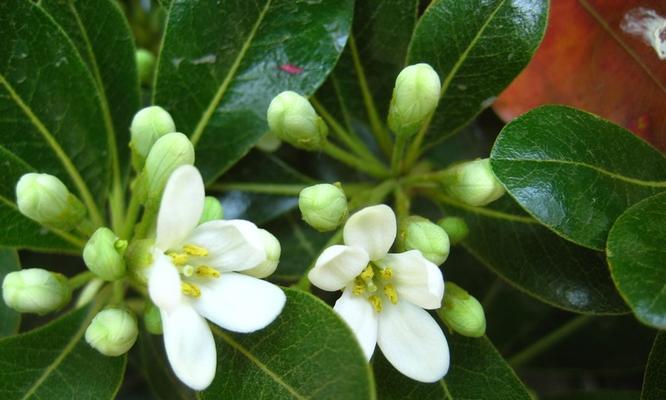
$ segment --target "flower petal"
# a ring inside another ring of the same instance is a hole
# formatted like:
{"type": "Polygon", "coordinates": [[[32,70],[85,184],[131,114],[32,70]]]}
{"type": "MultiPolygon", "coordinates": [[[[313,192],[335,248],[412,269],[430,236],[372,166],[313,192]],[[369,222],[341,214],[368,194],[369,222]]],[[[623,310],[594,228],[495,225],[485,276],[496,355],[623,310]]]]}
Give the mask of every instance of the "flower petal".
{"type": "Polygon", "coordinates": [[[362,248],[339,245],[335,245],[325,249],[316,261],[315,265],[308,274],[310,282],[323,290],[332,291],[338,290],[344,287],[360,274],[367,265],[369,261],[368,255],[362,248]]]}
{"type": "Polygon", "coordinates": [[[157,219],[156,246],[164,251],[177,248],[197,225],[203,211],[205,194],[203,180],[198,170],[190,165],[183,165],[175,170],[170,176],[164,190],[157,219]]]}
{"type": "Polygon", "coordinates": [[[283,309],[286,299],[284,292],[277,286],[257,278],[231,272],[222,274],[219,278],[200,283],[201,295],[193,304],[196,310],[203,316],[212,322],[225,329],[237,332],[251,332],[265,327],[273,321],[283,309]]]}
{"type": "Polygon", "coordinates": [[[148,289],[150,297],[154,304],[163,310],[169,311],[180,305],[182,301],[181,281],[179,273],[172,263],[170,258],[162,253],[160,250],[156,249],[153,253],[153,263],[148,272],[148,289]]]}
{"type": "Polygon", "coordinates": [[[396,237],[397,228],[395,215],[392,209],[384,204],[364,208],[351,216],[346,223],[343,231],[344,243],[349,246],[361,247],[367,252],[371,260],[376,260],[385,256],[391,247],[396,237]]]}
{"type": "Polygon", "coordinates": [[[439,380],[447,373],[449,366],[449,350],[447,341],[440,327],[428,312],[408,302],[400,302],[396,305],[387,304],[379,315],[378,334],[378,344],[387,360],[401,373],[412,379],[423,382],[434,382],[439,380]]]}
{"type": "Polygon", "coordinates": [[[183,304],[169,312],[165,311],[161,312],[166,353],[170,364],[177,377],[188,386],[195,390],[203,390],[209,386],[215,375],[217,361],[215,343],[210,328],[204,319],[188,304],[183,304]]]}
{"type": "Polygon", "coordinates": [[[260,230],[253,223],[243,220],[213,220],[205,223],[195,228],[191,235],[185,239],[184,243],[197,245],[204,248],[208,251],[208,255],[204,257],[193,257],[190,262],[194,265],[207,265],[215,268],[222,272],[233,271],[240,271],[252,268],[263,262],[267,258],[260,230]]]}
{"type": "Polygon", "coordinates": [[[390,267],[393,271],[393,282],[397,291],[400,300],[406,300],[419,306],[426,309],[435,309],[440,308],[444,292],[444,285],[443,276],[439,268],[433,263],[429,261],[417,250],[413,250],[397,254],[389,254],[381,260],[376,263],[383,267],[390,267]]]}
{"type": "Polygon", "coordinates": [[[367,359],[370,360],[375,348],[377,341],[378,322],[377,315],[369,302],[365,297],[354,296],[349,288],[344,290],[343,294],[335,303],[334,309],[350,327],[354,333],[367,359]]]}

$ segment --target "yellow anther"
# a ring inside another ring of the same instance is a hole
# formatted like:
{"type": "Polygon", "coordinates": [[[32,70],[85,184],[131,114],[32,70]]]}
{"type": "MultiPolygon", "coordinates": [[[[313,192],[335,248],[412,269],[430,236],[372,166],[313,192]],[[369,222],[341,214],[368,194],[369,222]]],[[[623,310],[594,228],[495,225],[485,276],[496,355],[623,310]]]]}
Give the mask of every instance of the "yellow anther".
{"type": "Polygon", "coordinates": [[[183,275],[187,277],[191,277],[193,275],[194,271],[194,267],[193,267],[190,265],[184,265],[180,270],[180,271],[183,275]]]}
{"type": "Polygon", "coordinates": [[[352,292],[354,295],[358,296],[362,295],[365,291],[365,284],[363,280],[361,278],[357,277],[355,280],[352,292]]]}
{"type": "Polygon", "coordinates": [[[374,277],[374,273],[373,269],[371,265],[368,265],[362,272],[360,275],[361,278],[366,282],[370,280],[374,277]]]}
{"type": "Polygon", "coordinates": [[[170,252],[166,254],[171,258],[174,265],[178,266],[182,266],[186,264],[188,260],[188,255],[184,253],[170,252]]]}
{"type": "Polygon", "coordinates": [[[383,290],[386,297],[388,297],[392,304],[397,304],[398,300],[398,296],[397,292],[395,288],[392,284],[387,284],[389,285],[385,285],[383,290]]]}
{"type": "Polygon", "coordinates": [[[373,295],[369,297],[368,298],[372,306],[377,313],[381,312],[383,308],[381,299],[377,296],[373,295]]]}
{"type": "Polygon", "coordinates": [[[200,266],[196,268],[196,275],[203,278],[219,278],[220,274],[221,273],[217,270],[211,267],[207,266],[200,266]]]}
{"type": "Polygon", "coordinates": [[[189,255],[197,257],[203,257],[208,255],[208,251],[204,248],[193,244],[185,244],[183,247],[184,252],[189,255]]]}
{"type": "Polygon", "coordinates": [[[187,282],[182,282],[181,285],[182,292],[187,296],[193,297],[197,298],[200,297],[201,293],[200,289],[195,285],[191,283],[187,282]]]}
{"type": "Polygon", "coordinates": [[[380,270],[380,275],[383,280],[391,280],[393,276],[393,272],[391,268],[392,267],[387,267],[380,270]]]}

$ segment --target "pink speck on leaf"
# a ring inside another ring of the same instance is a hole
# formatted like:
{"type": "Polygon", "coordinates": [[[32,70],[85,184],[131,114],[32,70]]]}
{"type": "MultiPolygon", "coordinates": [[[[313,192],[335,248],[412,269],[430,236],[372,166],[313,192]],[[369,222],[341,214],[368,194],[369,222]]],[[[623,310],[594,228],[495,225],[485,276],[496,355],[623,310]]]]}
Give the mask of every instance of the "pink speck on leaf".
{"type": "Polygon", "coordinates": [[[294,74],[298,74],[302,73],[304,69],[292,64],[284,64],[279,67],[280,69],[281,70],[293,75],[294,74]]]}

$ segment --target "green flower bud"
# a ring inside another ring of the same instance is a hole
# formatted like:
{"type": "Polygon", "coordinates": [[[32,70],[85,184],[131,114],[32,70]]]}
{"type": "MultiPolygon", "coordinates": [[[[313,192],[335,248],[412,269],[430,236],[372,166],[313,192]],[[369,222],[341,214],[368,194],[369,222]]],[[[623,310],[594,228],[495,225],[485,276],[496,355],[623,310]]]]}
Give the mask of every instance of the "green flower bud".
{"type": "Polygon", "coordinates": [[[217,198],[210,196],[206,196],[204,203],[204,209],[199,221],[199,224],[210,221],[223,219],[223,208],[220,202],[217,198]]]}
{"type": "Polygon", "coordinates": [[[464,219],[457,217],[445,217],[438,221],[438,225],[443,228],[446,232],[449,238],[451,244],[456,244],[460,242],[466,238],[469,233],[469,228],[464,219]]]}
{"type": "Polygon", "coordinates": [[[148,302],[145,309],[143,318],[144,320],[144,325],[147,331],[152,334],[158,335],[163,333],[163,328],[162,324],[161,315],[158,307],[156,307],[152,302],[148,302]]]}
{"type": "Polygon", "coordinates": [[[274,132],[268,131],[256,142],[256,147],[260,150],[267,153],[271,153],[276,151],[280,146],[282,142],[275,134],[274,132]]]}
{"type": "Polygon", "coordinates": [[[123,256],[127,248],[128,242],[124,240],[120,240],[111,230],[105,227],[101,227],[96,230],[87,243],[83,251],[83,259],[88,269],[104,280],[111,281],[119,279],[125,276],[126,270],[125,260],[123,256]]]}
{"type": "Polygon", "coordinates": [[[505,192],[504,188],[496,178],[491,169],[489,159],[479,159],[458,164],[451,167],[442,172],[442,177],[441,182],[446,193],[455,198],[471,206],[484,206],[501,197],[505,192]]]}
{"type": "Polygon", "coordinates": [[[408,137],[417,132],[436,108],[440,98],[441,84],[437,72],[428,64],[422,63],[409,66],[403,69],[397,77],[389,110],[388,121],[389,126],[396,135],[408,137]]]}
{"type": "Polygon", "coordinates": [[[43,314],[58,310],[67,304],[71,298],[71,290],[68,284],[67,278],[61,274],[52,272],[38,268],[31,268],[9,273],[5,276],[2,287],[4,301],[11,308],[22,313],[30,313],[43,314]]]}
{"type": "Polygon", "coordinates": [[[425,258],[437,265],[442,264],[447,258],[449,254],[450,246],[448,235],[441,227],[425,218],[417,216],[409,216],[401,225],[403,226],[401,236],[405,250],[419,250],[425,258]]]}
{"type": "Polygon", "coordinates": [[[22,175],[16,186],[17,205],[21,213],[31,219],[36,221],[45,226],[66,230],[70,230],[81,222],[86,214],[86,209],[78,198],[69,192],[66,186],[57,177],[47,174],[30,173],[22,175]]]}
{"type": "Polygon", "coordinates": [[[324,122],[317,114],[313,107],[306,98],[292,91],[284,91],[274,98],[270,104],[267,113],[268,124],[271,131],[280,139],[287,142],[296,147],[306,150],[317,150],[321,148],[324,143],[328,132],[328,128],[324,122]]]}
{"type": "Polygon", "coordinates": [[[188,137],[181,133],[173,132],[165,135],[157,140],[149,152],[142,175],[145,180],[145,186],[146,194],[156,199],[160,199],[163,190],[169,177],[174,170],[183,165],[194,165],[194,148],[188,137]]]}
{"type": "Polygon", "coordinates": [[[452,282],[446,282],[443,307],[436,311],[450,329],[464,336],[473,337],[479,337],[485,335],[486,325],[486,321],[484,311],[482,305],[472,296],[466,291],[459,286],[452,282]]]}
{"type": "Polygon", "coordinates": [[[281,253],[281,247],[279,242],[276,237],[269,232],[263,229],[260,230],[262,235],[263,243],[266,253],[267,258],[263,263],[251,269],[243,271],[243,273],[259,278],[264,278],[272,274],[278,266],[281,253]]]}
{"type": "Polygon", "coordinates": [[[126,310],[118,308],[107,308],[96,315],[91,322],[85,333],[85,338],[88,344],[103,354],[109,356],[118,356],[126,353],[134,344],[138,336],[138,329],[136,319],[134,315],[126,310]]]}
{"type": "Polygon", "coordinates": [[[140,48],[136,50],[135,55],[136,62],[140,81],[144,85],[149,86],[151,85],[156,61],[152,53],[145,49],[140,48]]]}
{"type": "Polygon", "coordinates": [[[143,166],[145,160],[156,141],[167,133],[175,132],[176,130],[174,121],[168,112],[159,106],[150,106],[143,109],[136,113],[130,125],[131,139],[130,146],[132,150],[132,161],[135,168],[139,171],[143,166]]]}
{"type": "Polygon", "coordinates": [[[305,221],[311,226],[322,232],[334,230],[346,219],[348,212],[347,200],[344,191],[338,186],[330,184],[318,184],[306,188],[301,191],[299,195],[299,208],[305,221]]]}

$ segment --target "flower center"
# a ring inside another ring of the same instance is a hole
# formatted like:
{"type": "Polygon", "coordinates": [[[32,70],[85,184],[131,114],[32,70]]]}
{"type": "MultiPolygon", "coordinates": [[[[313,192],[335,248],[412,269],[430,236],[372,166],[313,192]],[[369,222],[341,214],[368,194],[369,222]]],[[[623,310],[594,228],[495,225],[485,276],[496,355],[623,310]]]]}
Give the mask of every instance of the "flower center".
{"type": "Polygon", "coordinates": [[[201,290],[195,283],[184,280],[187,278],[214,279],[220,277],[220,272],[209,266],[201,264],[197,265],[191,265],[191,257],[204,257],[208,255],[208,251],[206,248],[192,244],[184,244],[181,251],[169,251],[166,253],[171,259],[174,266],[184,278],[181,284],[183,294],[191,297],[198,298],[201,294],[201,290]]]}
{"type": "Polygon", "coordinates": [[[393,270],[389,267],[380,267],[371,261],[366,268],[354,279],[354,285],[352,291],[353,295],[358,296],[364,296],[371,304],[376,313],[382,312],[383,306],[383,301],[387,299],[393,304],[397,304],[398,300],[398,294],[392,282],[393,276],[393,270]]]}

